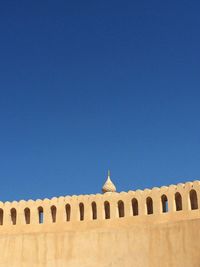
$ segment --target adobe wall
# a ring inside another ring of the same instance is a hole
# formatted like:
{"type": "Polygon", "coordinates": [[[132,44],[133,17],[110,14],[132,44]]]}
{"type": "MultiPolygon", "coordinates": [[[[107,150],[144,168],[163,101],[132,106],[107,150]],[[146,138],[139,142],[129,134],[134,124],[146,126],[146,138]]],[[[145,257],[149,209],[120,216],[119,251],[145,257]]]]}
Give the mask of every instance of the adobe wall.
{"type": "Polygon", "coordinates": [[[0,204],[0,267],[108,267],[168,267],[200,267],[200,214],[199,210],[200,204],[200,182],[196,181],[165,187],[126,192],[66,197],[32,201],[8,202],[0,204]],[[165,203],[162,201],[164,195],[165,203]],[[137,210],[135,204],[137,200],[137,210]]]}

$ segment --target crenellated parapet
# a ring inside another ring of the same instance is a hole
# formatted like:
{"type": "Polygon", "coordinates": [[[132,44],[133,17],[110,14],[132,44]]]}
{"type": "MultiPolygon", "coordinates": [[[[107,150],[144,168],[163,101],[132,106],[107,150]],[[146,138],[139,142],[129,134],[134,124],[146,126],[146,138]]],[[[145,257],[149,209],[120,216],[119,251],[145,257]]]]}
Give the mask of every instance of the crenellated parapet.
{"type": "Polygon", "coordinates": [[[131,191],[118,193],[116,192],[107,192],[103,194],[90,195],[68,196],[41,200],[39,199],[35,201],[31,200],[26,201],[22,200],[18,202],[0,202],[0,227],[15,225],[32,225],[66,223],[96,221],[100,221],[114,219],[128,218],[132,217],[133,219],[137,217],[143,216],[160,215],[170,213],[170,214],[178,212],[189,212],[200,208],[200,181],[195,181],[182,184],[158,187],[150,189],[131,191]]]}

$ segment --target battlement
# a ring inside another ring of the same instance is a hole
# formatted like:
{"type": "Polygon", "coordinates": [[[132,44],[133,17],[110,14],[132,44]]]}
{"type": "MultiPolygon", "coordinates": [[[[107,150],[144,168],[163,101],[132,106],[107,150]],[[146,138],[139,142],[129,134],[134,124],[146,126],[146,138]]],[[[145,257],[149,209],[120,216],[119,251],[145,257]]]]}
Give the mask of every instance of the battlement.
{"type": "Polygon", "coordinates": [[[199,209],[200,205],[200,181],[182,183],[175,185],[156,187],[149,189],[115,193],[117,192],[107,192],[103,194],[90,195],[68,196],[41,200],[39,199],[35,201],[31,200],[26,201],[22,200],[18,202],[15,201],[11,202],[0,203],[0,229],[4,228],[5,226],[30,225],[51,224],[64,223],[69,224],[75,222],[101,221],[105,220],[127,218],[133,218],[141,216],[161,215],[162,214],[170,213],[170,214],[182,211],[190,211],[199,209]]]}

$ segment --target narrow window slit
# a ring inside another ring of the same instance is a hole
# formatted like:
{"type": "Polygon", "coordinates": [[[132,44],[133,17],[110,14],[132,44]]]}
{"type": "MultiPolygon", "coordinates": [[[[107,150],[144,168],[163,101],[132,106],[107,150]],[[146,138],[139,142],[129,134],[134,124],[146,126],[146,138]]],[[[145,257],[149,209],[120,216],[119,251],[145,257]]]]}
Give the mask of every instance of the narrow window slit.
{"type": "Polygon", "coordinates": [[[80,221],[83,221],[84,219],[84,204],[82,203],[80,203],[79,206],[80,217],[80,221]]]}
{"type": "Polygon", "coordinates": [[[148,215],[153,214],[153,201],[151,197],[149,197],[146,199],[146,203],[147,213],[148,215]]]}
{"type": "Polygon", "coordinates": [[[3,216],[4,214],[3,209],[0,209],[0,225],[3,225],[3,216]]]}
{"type": "Polygon", "coordinates": [[[39,207],[38,210],[39,224],[43,224],[44,222],[44,215],[43,208],[41,207],[39,207]]]}
{"type": "Polygon", "coordinates": [[[139,214],[138,209],[138,200],[135,198],[133,198],[132,201],[132,210],[133,216],[137,216],[139,214]]]}
{"type": "Polygon", "coordinates": [[[97,206],[95,202],[92,202],[91,206],[92,204],[92,219],[95,220],[97,219],[97,206]]]}
{"type": "Polygon", "coordinates": [[[190,192],[190,202],[191,210],[199,209],[198,208],[198,203],[197,194],[195,190],[193,188],[190,192]]]}
{"type": "Polygon", "coordinates": [[[11,211],[11,221],[13,225],[16,225],[17,219],[17,213],[15,208],[12,208],[11,211]]]}
{"type": "Polygon", "coordinates": [[[168,200],[166,195],[162,195],[161,199],[162,205],[162,212],[164,213],[168,212],[168,200]]]}
{"type": "Polygon", "coordinates": [[[178,211],[182,210],[182,197],[180,193],[178,191],[175,195],[175,201],[176,207],[176,211],[178,211]]]}
{"type": "Polygon", "coordinates": [[[30,209],[29,208],[25,208],[24,210],[25,222],[26,224],[30,224],[30,209]]]}
{"type": "Polygon", "coordinates": [[[71,206],[68,204],[67,203],[65,207],[66,215],[66,221],[70,221],[71,213],[71,206]]]}
{"type": "Polygon", "coordinates": [[[57,210],[55,206],[51,206],[51,210],[52,222],[55,223],[56,222],[56,218],[57,210]]]}
{"type": "Polygon", "coordinates": [[[105,201],[104,204],[105,218],[106,219],[110,219],[110,203],[107,201],[105,201]]]}
{"type": "Polygon", "coordinates": [[[124,206],[124,202],[120,200],[119,202],[118,200],[118,213],[120,218],[125,216],[124,206]]]}

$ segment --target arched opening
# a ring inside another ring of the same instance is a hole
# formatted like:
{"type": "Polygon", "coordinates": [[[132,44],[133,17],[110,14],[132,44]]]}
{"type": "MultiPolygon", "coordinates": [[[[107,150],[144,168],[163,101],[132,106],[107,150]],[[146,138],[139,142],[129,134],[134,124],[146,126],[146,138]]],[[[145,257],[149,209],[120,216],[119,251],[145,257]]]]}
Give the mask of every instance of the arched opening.
{"type": "Polygon", "coordinates": [[[182,210],[182,198],[180,193],[178,191],[175,195],[175,201],[176,207],[176,211],[178,211],[182,210]]]}
{"type": "Polygon", "coordinates": [[[132,201],[132,208],[133,216],[137,216],[139,214],[138,209],[138,200],[135,198],[133,198],[132,201]]]}
{"type": "Polygon", "coordinates": [[[190,202],[191,210],[199,209],[198,208],[198,203],[197,194],[195,190],[193,188],[190,192],[190,202]]]}
{"type": "Polygon", "coordinates": [[[110,203],[107,201],[105,201],[104,204],[105,218],[106,219],[110,219],[110,203]]]}
{"type": "Polygon", "coordinates": [[[80,203],[79,206],[80,217],[80,221],[83,221],[84,219],[84,204],[82,203],[80,203]]]}
{"type": "Polygon", "coordinates": [[[153,214],[153,202],[151,197],[149,197],[146,199],[146,203],[147,213],[148,215],[153,214]]]}
{"type": "Polygon", "coordinates": [[[26,224],[30,224],[30,209],[29,208],[25,208],[24,211],[25,222],[26,224]]]}
{"type": "Polygon", "coordinates": [[[56,216],[57,210],[55,206],[53,206],[55,205],[51,206],[51,210],[52,222],[55,223],[56,221],[56,216]]]}
{"type": "Polygon", "coordinates": [[[162,195],[161,197],[162,207],[162,212],[164,213],[168,212],[168,200],[166,195],[162,195]]]}
{"type": "Polygon", "coordinates": [[[97,206],[95,202],[92,202],[91,206],[92,204],[92,219],[95,220],[97,219],[97,206]]]}
{"type": "Polygon", "coordinates": [[[38,212],[39,224],[43,224],[44,222],[44,214],[43,209],[44,208],[40,207],[38,208],[38,212]]]}
{"type": "Polygon", "coordinates": [[[3,225],[3,209],[0,209],[0,225],[3,225]]]}
{"type": "Polygon", "coordinates": [[[125,216],[124,207],[124,202],[120,200],[119,202],[118,200],[118,211],[119,217],[124,217],[125,216]]]}
{"type": "Polygon", "coordinates": [[[13,225],[16,225],[17,217],[17,213],[15,208],[12,208],[11,211],[11,221],[13,225]]]}
{"type": "Polygon", "coordinates": [[[65,207],[66,215],[66,221],[70,221],[71,213],[71,206],[68,204],[67,203],[65,207]]]}

